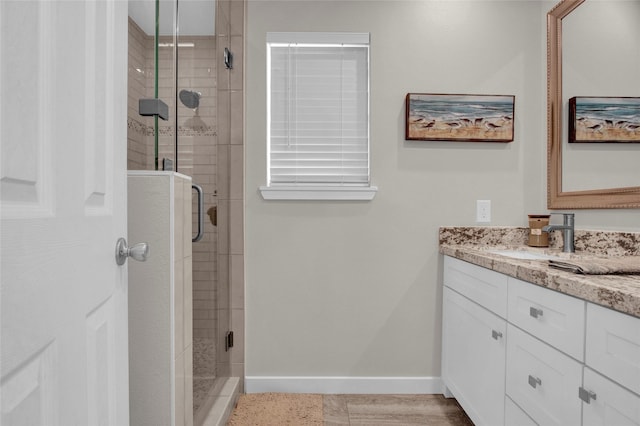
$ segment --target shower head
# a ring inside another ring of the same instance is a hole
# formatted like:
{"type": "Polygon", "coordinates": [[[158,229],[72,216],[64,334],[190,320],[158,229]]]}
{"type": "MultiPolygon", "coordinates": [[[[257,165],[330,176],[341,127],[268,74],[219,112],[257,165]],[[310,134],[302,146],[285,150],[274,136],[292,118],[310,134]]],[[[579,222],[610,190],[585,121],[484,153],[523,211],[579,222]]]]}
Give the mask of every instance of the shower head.
{"type": "Polygon", "coordinates": [[[198,108],[201,95],[201,93],[195,91],[182,89],[179,93],[180,100],[187,108],[194,109],[198,108]]]}

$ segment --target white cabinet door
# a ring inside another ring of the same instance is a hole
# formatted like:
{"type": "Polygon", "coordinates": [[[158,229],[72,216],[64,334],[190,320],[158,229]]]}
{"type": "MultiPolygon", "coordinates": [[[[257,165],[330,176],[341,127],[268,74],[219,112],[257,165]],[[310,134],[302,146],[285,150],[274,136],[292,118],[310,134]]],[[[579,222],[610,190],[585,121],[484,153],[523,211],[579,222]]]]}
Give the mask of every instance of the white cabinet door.
{"type": "Polygon", "coordinates": [[[585,368],[583,389],[591,393],[591,397],[586,397],[583,406],[583,426],[640,426],[640,396],[636,395],[593,371],[589,368],[585,368]]]}
{"type": "Polygon", "coordinates": [[[640,394],[640,318],[634,317],[600,306],[589,303],[587,307],[586,360],[586,365],[628,388],[634,392],[640,394]]]}
{"type": "Polygon", "coordinates": [[[509,323],[507,335],[507,366],[506,391],[508,396],[515,402],[538,424],[564,426],[579,425],[581,418],[581,402],[577,396],[578,390],[582,382],[582,365],[566,355],[524,332],[509,323]]]}
{"type": "Polygon", "coordinates": [[[539,426],[519,407],[507,396],[505,396],[505,426],[539,426]]]}
{"type": "Polygon", "coordinates": [[[496,426],[504,424],[504,403],[505,351],[506,321],[450,289],[444,286],[443,313],[443,354],[442,377],[446,385],[475,424],[496,426]]]}
{"type": "Polygon", "coordinates": [[[127,425],[129,421],[127,335],[127,267],[115,264],[116,239],[126,237],[126,108],[127,3],[119,0],[81,1],[4,1],[0,1],[0,89],[1,166],[0,175],[2,267],[1,290],[0,371],[1,425],[127,425]]]}

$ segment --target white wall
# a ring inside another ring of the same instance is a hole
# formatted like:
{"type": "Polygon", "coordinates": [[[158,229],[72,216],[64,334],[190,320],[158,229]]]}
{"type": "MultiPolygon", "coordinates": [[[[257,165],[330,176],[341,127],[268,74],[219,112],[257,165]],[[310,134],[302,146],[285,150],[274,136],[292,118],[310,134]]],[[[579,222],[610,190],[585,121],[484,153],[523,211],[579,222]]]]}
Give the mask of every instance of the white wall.
{"type": "MultiPolygon", "coordinates": [[[[492,225],[526,225],[526,214],[546,212],[546,48],[545,15],[550,3],[535,1],[248,1],[247,13],[245,245],[246,256],[246,376],[440,376],[441,257],[438,253],[437,227],[444,225],[475,225],[475,200],[492,200],[492,225]],[[265,36],[267,31],[348,31],[371,32],[371,165],[373,183],[380,189],[372,202],[306,202],[264,201],[258,191],[266,176],[266,115],[265,36]],[[404,99],[407,92],[515,95],[515,140],[508,144],[404,141],[404,99]]],[[[604,228],[615,218],[638,226],[636,211],[576,214],[576,224],[604,228]]]]}

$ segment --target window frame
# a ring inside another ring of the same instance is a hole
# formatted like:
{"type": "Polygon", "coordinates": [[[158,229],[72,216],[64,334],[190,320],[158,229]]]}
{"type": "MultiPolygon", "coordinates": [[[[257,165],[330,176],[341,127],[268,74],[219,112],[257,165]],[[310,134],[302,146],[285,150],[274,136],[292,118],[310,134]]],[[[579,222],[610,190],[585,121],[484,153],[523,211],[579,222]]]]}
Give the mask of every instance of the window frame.
{"type": "Polygon", "coordinates": [[[260,192],[265,200],[371,200],[376,196],[377,188],[371,184],[371,145],[370,122],[370,37],[369,33],[304,32],[268,32],[267,37],[266,49],[267,59],[266,65],[267,71],[267,170],[267,184],[259,187],[260,192]],[[309,183],[290,184],[270,182],[271,172],[271,58],[271,45],[281,45],[284,44],[317,45],[325,46],[366,45],[367,49],[367,173],[368,179],[366,183],[351,184],[339,183],[323,183],[319,184],[309,183]]]}

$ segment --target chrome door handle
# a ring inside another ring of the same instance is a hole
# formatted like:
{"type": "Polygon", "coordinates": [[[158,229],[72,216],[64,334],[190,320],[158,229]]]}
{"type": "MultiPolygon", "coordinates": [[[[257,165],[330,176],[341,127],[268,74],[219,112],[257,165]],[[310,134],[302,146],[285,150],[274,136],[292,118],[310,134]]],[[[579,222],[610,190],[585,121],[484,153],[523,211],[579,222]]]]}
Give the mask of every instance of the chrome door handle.
{"type": "Polygon", "coordinates": [[[543,310],[538,308],[532,307],[530,307],[530,311],[529,312],[531,317],[536,318],[543,316],[543,310]]]}
{"type": "Polygon", "coordinates": [[[192,189],[195,189],[198,195],[198,211],[197,215],[198,221],[198,230],[196,236],[192,238],[192,242],[197,242],[201,240],[203,236],[204,230],[204,212],[203,208],[204,201],[203,192],[202,188],[198,185],[192,183],[192,189]]]}
{"type": "Polygon", "coordinates": [[[536,389],[537,386],[541,386],[541,379],[530,375],[528,377],[528,381],[529,385],[536,389]]]}
{"type": "Polygon", "coordinates": [[[132,247],[128,247],[127,244],[126,239],[122,238],[119,238],[116,245],[115,256],[117,265],[123,265],[128,257],[131,257],[135,260],[143,262],[147,260],[149,253],[149,245],[145,242],[136,244],[132,247]]]}

